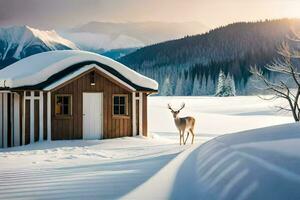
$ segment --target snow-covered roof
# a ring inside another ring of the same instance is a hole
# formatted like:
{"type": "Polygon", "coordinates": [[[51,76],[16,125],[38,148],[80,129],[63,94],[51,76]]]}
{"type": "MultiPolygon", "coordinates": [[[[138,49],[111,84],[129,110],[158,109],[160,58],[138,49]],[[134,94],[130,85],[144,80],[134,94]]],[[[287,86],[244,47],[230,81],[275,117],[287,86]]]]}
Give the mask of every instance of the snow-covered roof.
{"type": "MultiPolygon", "coordinates": [[[[62,50],[60,51],[52,51],[40,53],[23,59],[1,70],[0,71],[0,88],[18,88],[28,86],[33,86],[42,83],[46,81],[52,76],[78,63],[91,62],[99,63],[107,67],[116,71],[123,77],[127,80],[125,81],[134,88],[138,87],[153,90],[158,90],[158,83],[151,79],[142,75],[120,63],[101,55],[89,52],[76,50],[62,50]]],[[[120,79],[120,77],[115,77],[115,79],[120,79]]],[[[101,70],[107,71],[107,69],[103,69],[101,70]]],[[[45,85],[44,89],[49,85],[45,85]]],[[[61,76],[60,80],[63,78],[61,76]]],[[[69,76],[69,74],[65,74],[69,76]]]]}

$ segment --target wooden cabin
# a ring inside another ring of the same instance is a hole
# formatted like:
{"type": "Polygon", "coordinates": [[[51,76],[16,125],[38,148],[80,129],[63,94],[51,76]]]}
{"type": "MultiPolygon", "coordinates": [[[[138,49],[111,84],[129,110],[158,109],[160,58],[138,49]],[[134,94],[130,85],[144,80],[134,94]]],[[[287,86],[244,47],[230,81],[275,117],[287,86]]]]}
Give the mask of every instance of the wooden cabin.
{"type": "Polygon", "coordinates": [[[23,145],[46,140],[98,139],[105,139],[140,135],[147,136],[147,96],[158,91],[158,85],[156,81],[143,76],[123,65],[106,57],[97,54],[81,51],[68,50],[66,51],[54,51],[37,54],[21,60],[5,68],[0,71],[0,147],[9,147],[23,145]]]}

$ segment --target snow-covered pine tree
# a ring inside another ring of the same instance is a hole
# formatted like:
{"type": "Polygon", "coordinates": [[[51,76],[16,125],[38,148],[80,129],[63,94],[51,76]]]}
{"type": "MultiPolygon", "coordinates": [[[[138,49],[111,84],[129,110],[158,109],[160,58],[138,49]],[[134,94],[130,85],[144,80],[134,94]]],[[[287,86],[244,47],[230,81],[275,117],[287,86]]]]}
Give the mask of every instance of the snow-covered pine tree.
{"type": "Polygon", "coordinates": [[[211,77],[211,75],[208,75],[206,86],[206,91],[208,95],[212,95],[215,94],[216,90],[216,87],[214,81],[211,77]]]}
{"type": "Polygon", "coordinates": [[[183,86],[182,84],[182,91],[181,95],[184,96],[190,96],[192,94],[193,86],[193,82],[192,78],[189,74],[189,72],[187,76],[184,75],[184,72],[182,75],[183,86]]]}
{"type": "Polygon", "coordinates": [[[164,96],[169,96],[173,95],[172,87],[170,81],[169,77],[168,76],[165,80],[161,90],[161,95],[164,96]]]}
{"type": "Polygon", "coordinates": [[[192,96],[197,96],[201,95],[201,90],[200,79],[199,81],[198,76],[195,76],[193,85],[192,96]]]}
{"type": "Polygon", "coordinates": [[[236,94],[235,86],[234,77],[228,73],[227,77],[226,78],[225,83],[227,94],[225,95],[230,96],[235,96],[236,94]]]}
{"type": "Polygon", "coordinates": [[[221,70],[219,73],[218,81],[216,91],[215,96],[224,96],[224,95],[226,92],[226,87],[225,85],[226,77],[223,71],[221,70]]]}
{"type": "Polygon", "coordinates": [[[183,90],[183,81],[181,77],[178,77],[178,79],[176,83],[175,93],[173,93],[177,96],[182,96],[184,91],[183,90]]]}
{"type": "Polygon", "coordinates": [[[235,76],[231,75],[231,83],[232,93],[234,97],[236,94],[235,82],[234,77],[235,76]]]}
{"type": "Polygon", "coordinates": [[[209,95],[209,91],[208,90],[206,77],[204,74],[201,79],[201,82],[200,87],[201,87],[199,95],[209,95]]]}
{"type": "Polygon", "coordinates": [[[231,76],[228,72],[227,78],[226,76],[222,70],[221,70],[219,74],[218,82],[215,96],[223,97],[234,96],[235,96],[235,85],[234,81],[233,76],[231,76]]]}

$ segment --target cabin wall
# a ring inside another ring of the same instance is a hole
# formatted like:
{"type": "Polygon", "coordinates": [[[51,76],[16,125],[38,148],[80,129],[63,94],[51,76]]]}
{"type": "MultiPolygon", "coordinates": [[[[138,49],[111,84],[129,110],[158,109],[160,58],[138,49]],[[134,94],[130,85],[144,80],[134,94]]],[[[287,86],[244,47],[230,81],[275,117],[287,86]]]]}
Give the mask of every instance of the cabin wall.
{"type": "Polygon", "coordinates": [[[19,146],[20,144],[20,125],[21,127],[20,120],[20,97],[17,93],[7,92],[2,91],[1,93],[0,91],[0,149],[1,147],[5,148],[8,147],[19,146]]]}
{"type": "Polygon", "coordinates": [[[147,104],[148,103],[147,100],[147,94],[145,93],[143,93],[143,118],[142,125],[143,129],[142,127],[143,133],[142,132],[143,136],[148,136],[148,125],[147,123],[148,119],[147,104]]]}
{"type": "Polygon", "coordinates": [[[19,117],[20,122],[21,144],[28,144],[33,143],[38,141],[42,141],[46,139],[45,135],[46,133],[44,132],[47,126],[46,126],[45,122],[47,118],[45,116],[45,110],[43,114],[40,111],[40,100],[41,102],[41,107],[44,108],[46,100],[45,95],[46,93],[42,92],[40,95],[40,91],[23,91],[21,92],[20,93],[20,119],[19,117]],[[41,122],[43,125],[40,130],[41,122]]]}
{"type": "Polygon", "coordinates": [[[135,92],[130,91],[106,75],[99,71],[95,71],[95,85],[90,85],[90,72],[82,75],[66,83],[56,90],[51,91],[51,104],[50,125],[48,128],[48,99],[47,94],[50,92],[31,91],[0,92],[0,148],[16,146],[28,144],[49,139],[56,140],[83,139],[83,92],[99,92],[103,93],[103,139],[129,136],[133,136],[133,123],[135,123],[137,134],[147,136],[148,131],[147,122],[147,93],[135,92]],[[59,117],[55,116],[55,94],[68,94],[72,95],[72,116],[68,117],[59,117]],[[128,96],[128,116],[113,116],[113,94],[124,94],[128,96]],[[135,120],[133,120],[133,108],[135,102],[135,120]],[[49,127],[52,128],[48,135],[49,127]]]}
{"type": "Polygon", "coordinates": [[[47,93],[45,91],[43,94],[43,136],[44,140],[48,140],[48,139],[47,135],[48,137],[47,126],[48,126],[47,121],[47,111],[48,113],[47,106],[48,101],[47,97],[47,93]]]}
{"type": "Polygon", "coordinates": [[[51,100],[52,114],[51,112],[52,122],[51,126],[52,128],[52,140],[71,139],[83,139],[83,92],[103,92],[103,135],[104,139],[109,138],[114,138],[128,136],[132,136],[132,93],[125,89],[105,75],[99,71],[95,71],[95,84],[94,86],[90,84],[90,72],[85,74],[78,78],[68,83],[62,87],[56,90],[51,93],[51,100]],[[55,116],[55,96],[58,94],[65,94],[72,95],[72,116],[68,117],[59,117],[55,116]],[[113,102],[113,94],[124,94],[128,95],[128,116],[124,117],[117,117],[113,116],[112,110],[113,102]]]}

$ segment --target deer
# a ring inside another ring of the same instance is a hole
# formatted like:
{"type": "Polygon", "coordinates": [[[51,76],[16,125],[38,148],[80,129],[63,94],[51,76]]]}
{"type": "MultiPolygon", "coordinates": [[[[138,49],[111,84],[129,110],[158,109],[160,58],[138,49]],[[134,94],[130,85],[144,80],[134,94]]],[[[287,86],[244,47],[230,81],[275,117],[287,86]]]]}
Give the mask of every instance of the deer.
{"type": "Polygon", "coordinates": [[[180,139],[180,145],[181,145],[183,141],[184,146],[185,145],[189,136],[189,134],[190,132],[192,136],[192,140],[191,144],[195,143],[194,142],[194,138],[195,136],[194,132],[195,118],[191,117],[189,117],[179,118],[178,116],[181,110],[185,107],[185,103],[182,103],[181,108],[178,110],[177,111],[173,110],[170,104],[168,104],[168,110],[169,108],[173,116],[174,120],[176,126],[179,131],[180,139]],[[184,136],[186,130],[188,134],[186,140],[184,140],[184,136]]]}

